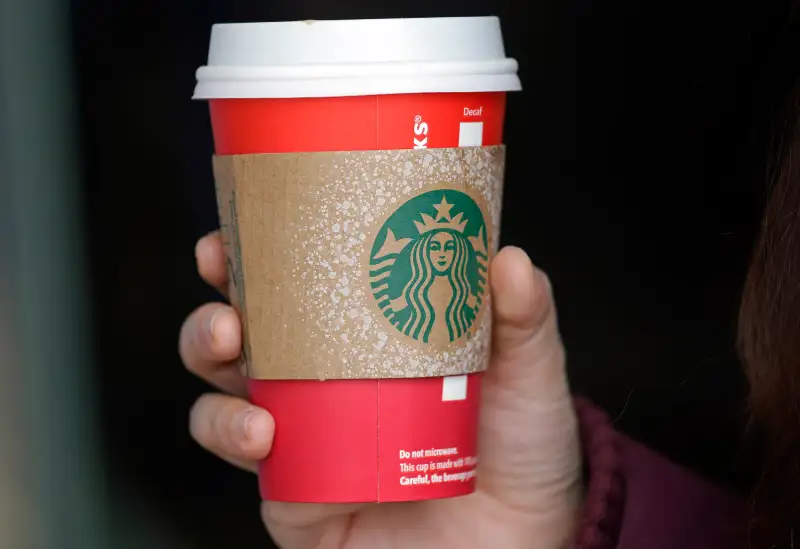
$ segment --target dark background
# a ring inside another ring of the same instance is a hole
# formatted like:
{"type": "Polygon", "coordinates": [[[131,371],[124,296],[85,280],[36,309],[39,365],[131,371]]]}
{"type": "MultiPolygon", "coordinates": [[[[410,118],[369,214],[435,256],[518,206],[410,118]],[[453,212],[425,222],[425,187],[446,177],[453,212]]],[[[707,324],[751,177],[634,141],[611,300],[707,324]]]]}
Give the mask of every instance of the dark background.
{"type": "Polygon", "coordinates": [[[781,35],[788,2],[753,0],[740,3],[687,0],[657,3],[625,0],[474,1],[415,3],[305,0],[292,3],[238,0],[73,0],[74,57],[79,87],[82,165],[94,304],[92,319],[97,346],[104,448],[109,466],[104,473],[114,494],[134,493],[192,549],[269,546],[258,518],[256,479],[222,464],[196,447],[187,434],[188,407],[206,387],[183,370],[177,354],[177,335],[183,317],[204,301],[219,298],[195,275],[193,249],[197,238],[216,227],[216,212],[210,166],[212,143],[206,104],[191,101],[195,69],[204,63],[211,23],[219,22],[414,16],[500,15],[509,55],[518,59],[525,92],[510,97],[506,139],[510,149],[502,241],[524,247],[554,281],[574,388],[603,406],[626,432],[711,477],[741,487],[748,481],[742,464],[743,385],[734,346],[738,298],[765,194],[766,146],[770,117],[782,89],[771,54],[781,35]]]}

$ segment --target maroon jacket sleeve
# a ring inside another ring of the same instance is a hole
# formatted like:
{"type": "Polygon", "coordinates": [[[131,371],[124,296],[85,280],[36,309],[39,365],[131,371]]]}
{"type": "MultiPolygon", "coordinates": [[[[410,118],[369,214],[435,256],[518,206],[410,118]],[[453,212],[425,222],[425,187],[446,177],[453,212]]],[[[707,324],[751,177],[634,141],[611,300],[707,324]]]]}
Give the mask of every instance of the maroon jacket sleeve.
{"type": "Polygon", "coordinates": [[[582,519],[576,539],[576,549],[737,549],[741,546],[747,521],[746,506],[743,500],[711,484],[615,431],[606,415],[583,399],[576,398],[576,408],[581,428],[581,436],[587,471],[587,485],[582,519]]]}

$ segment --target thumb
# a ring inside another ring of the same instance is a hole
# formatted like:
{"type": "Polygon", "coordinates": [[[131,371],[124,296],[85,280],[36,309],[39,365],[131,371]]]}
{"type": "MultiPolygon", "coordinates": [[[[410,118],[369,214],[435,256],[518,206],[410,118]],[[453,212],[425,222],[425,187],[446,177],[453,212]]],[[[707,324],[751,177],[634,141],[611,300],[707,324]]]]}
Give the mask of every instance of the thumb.
{"type": "Polygon", "coordinates": [[[481,465],[478,477],[479,489],[488,492],[498,501],[513,508],[550,516],[561,513],[572,516],[579,503],[581,470],[576,421],[565,371],[565,355],[558,330],[556,314],[550,285],[545,274],[536,269],[522,250],[508,247],[501,251],[492,262],[490,275],[494,314],[494,332],[492,360],[484,379],[480,432],[481,465]]]}
{"type": "Polygon", "coordinates": [[[524,401],[529,404],[535,401],[550,401],[568,396],[569,391],[565,373],[565,355],[558,330],[556,314],[550,282],[544,273],[535,268],[524,251],[514,247],[507,247],[500,252],[492,263],[490,279],[494,311],[492,363],[488,376],[516,399],[524,401]]]}

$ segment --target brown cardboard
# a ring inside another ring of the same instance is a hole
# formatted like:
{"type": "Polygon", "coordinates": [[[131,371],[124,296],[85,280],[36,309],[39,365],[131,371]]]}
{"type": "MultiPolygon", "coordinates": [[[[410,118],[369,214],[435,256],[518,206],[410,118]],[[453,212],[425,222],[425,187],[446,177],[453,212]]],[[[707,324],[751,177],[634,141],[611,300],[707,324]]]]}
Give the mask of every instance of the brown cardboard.
{"type": "Polygon", "coordinates": [[[491,337],[491,318],[488,287],[488,264],[497,247],[505,153],[504,146],[469,148],[241,155],[215,157],[214,164],[222,229],[231,276],[231,299],[242,312],[248,376],[260,379],[309,379],[439,377],[482,371],[486,368],[491,337]]]}
{"type": "Polygon", "coordinates": [[[243,369],[245,374],[247,369],[246,365],[249,361],[250,352],[249,347],[249,331],[245,304],[244,285],[242,268],[243,264],[239,230],[239,224],[233,166],[233,156],[221,156],[215,158],[213,164],[217,199],[221,233],[226,256],[226,265],[228,273],[228,294],[232,305],[238,310],[243,322],[242,344],[243,369]]]}

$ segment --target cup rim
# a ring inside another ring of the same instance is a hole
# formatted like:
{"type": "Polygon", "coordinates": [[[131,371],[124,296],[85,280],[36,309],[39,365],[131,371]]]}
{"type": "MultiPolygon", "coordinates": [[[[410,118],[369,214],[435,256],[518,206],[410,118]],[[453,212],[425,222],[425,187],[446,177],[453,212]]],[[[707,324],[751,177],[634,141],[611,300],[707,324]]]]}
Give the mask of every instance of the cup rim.
{"type": "Polygon", "coordinates": [[[521,89],[517,62],[505,55],[499,18],[489,17],[347,20],[334,21],[218,24],[212,27],[208,63],[196,71],[195,99],[312,97],[420,93],[516,91],[521,89]]]}

